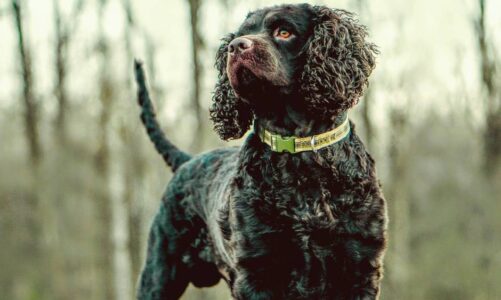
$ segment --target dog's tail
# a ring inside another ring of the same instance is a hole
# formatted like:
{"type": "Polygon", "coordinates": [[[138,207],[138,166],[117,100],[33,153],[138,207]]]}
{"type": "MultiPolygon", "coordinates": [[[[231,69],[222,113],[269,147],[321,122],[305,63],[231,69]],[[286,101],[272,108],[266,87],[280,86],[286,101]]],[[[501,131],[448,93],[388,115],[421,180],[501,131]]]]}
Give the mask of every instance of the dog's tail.
{"type": "Polygon", "coordinates": [[[138,102],[141,108],[141,112],[140,116],[143,124],[145,127],[149,137],[156,149],[160,154],[168,165],[175,171],[185,162],[191,159],[190,155],[180,150],[166,138],[156,118],[155,110],[151,101],[148,89],[146,85],[146,80],[142,62],[135,60],[134,64],[135,70],[135,76],[138,88],[138,102]]]}

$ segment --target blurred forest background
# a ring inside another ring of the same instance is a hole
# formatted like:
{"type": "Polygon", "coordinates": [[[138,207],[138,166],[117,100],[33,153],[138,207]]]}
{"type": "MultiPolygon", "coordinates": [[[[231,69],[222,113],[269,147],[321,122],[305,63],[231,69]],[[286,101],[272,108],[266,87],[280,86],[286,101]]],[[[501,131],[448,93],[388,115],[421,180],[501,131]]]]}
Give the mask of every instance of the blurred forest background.
{"type": "MultiPolygon", "coordinates": [[[[280,2],[251,0],[0,0],[0,299],[132,299],[145,252],[148,228],[171,174],[147,138],[138,117],[132,68],[133,57],[144,59],[161,122],[168,136],[181,147],[195,153],[226,145],[212,132],[207,112],[215,79],[214,54],[221,37],[238,26],[249,10],[280,2]]],[[[372,0],[339,0],[314,2],[355,12],[369,28],[371,40],[380,46],[381,53],[367,94],[351,114],[364,141],[377,161],[379,174],[389,206],[390,234],[382,299],[501,299],[501,45],[501,1],[497,0],[372,0]]],[[[225,284],[214,288],[201,290],[190,287],[183,299],[229,299],[225,284]]]]}

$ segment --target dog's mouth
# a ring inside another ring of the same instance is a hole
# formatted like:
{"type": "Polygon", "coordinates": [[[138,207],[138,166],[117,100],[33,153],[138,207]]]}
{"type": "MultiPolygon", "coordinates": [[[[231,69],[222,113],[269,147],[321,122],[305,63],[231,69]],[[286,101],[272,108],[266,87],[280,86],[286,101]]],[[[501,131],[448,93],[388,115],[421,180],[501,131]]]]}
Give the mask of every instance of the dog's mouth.
{"type": "Polygon", "coordinates": [[[235,92],[240,95],[244,95],[250,92],[255,92],[267,86],[272,86],[281,87],[289,85],[290,81],[276,59],[273,59],[273,56],[262,51],[255,51],[252,53],[244,53],[240,55],[228,57],[227,68],[227,74],[231,85],[235,92]]]}
{"type": "Polygon", "coordinates": [[[232,87],[237,94],[245,94],[254,88],[257,88],[264,78],[260,77],[257,69],[256,71],[256,66],[246,60],[240,59],[235,59],[229,61],[227,69],[228,78],[232,87]]]}

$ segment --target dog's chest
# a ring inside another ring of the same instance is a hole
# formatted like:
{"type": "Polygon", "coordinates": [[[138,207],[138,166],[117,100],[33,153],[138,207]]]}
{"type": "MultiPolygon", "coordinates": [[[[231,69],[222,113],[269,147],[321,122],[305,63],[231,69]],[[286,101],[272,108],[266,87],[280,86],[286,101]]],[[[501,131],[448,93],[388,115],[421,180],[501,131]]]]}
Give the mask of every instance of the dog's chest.
{"type": "Polygon", "coordinates": [[[295,248],[297,255],[302,256],[313,247],[319,247],[326,244],[325,240],[333,238],[333,229],[338,223],[337,219],[340,213],[339,209],[346,191],[341,180],[329,170],[323,169],[307,164],[302,164],[292,161],[287,161],[282,164],[259,166],[255,169],[251,168],[244,174],[235,179],[236,186],[228,205],[228,209],[222,213],[226,215],[227,233],[224,237],[231,249],[240,248],[244,251],[248,250],[252,252],[252,248],[257,245],[265,250],[292,255],[291,248],[295,248]]]}
{"type": "MultiPolygon", "coordinates": [[[[225,264],[225,272],[230,273],[235,272],[235,266],[244,262],[248,258],[261,257],[263,265],[267,265],[268,256],[276,267],[269,266],[274,270],[286,268],[292,281],[298,280],[306,274],[315,274],[311,278],[318,278],[327,276],[321,266],[336,258],[332,248],[332,243],[336,238],[339,223],[337,219],[339,214],[337,202],[342,201],[343,186],[335,176],[324,170],[314,170],[306,168],[294,169],[290,166],[284,166],[286,172],[277,172],[277,169],[270,169],[259,176],[248,174],[236,178],[235,187],[225,209],[221,210],[221,220],[220,227],[225,247],[218,251],[225,264]]],[[[321,283],[314,281],[309,283],[317,287],[321,283]]]]}
{"type": "MultiPolygon", "coordinates": [[[[256,214],[256,217],[267,216],[272,223],[275,228],[287,229],[287,225],[297,227],[297,222],[303,223],[307,220],[315,220],[320,223],[333,221],[337,209],[338,203],[343,201],[342,195],[348,192],[344,184],[345,180],[338,175],[333,173],[330,169],[322,168],[315,163],[298,161],[291,159],[285,161],[261,167],[259,172],[252,174],[252,168],[246,178],[249,188],[254,194],[249,203],[249,210],[256,214]]],[[[240,201],[238,195],[236,201],[240,201]]]]}

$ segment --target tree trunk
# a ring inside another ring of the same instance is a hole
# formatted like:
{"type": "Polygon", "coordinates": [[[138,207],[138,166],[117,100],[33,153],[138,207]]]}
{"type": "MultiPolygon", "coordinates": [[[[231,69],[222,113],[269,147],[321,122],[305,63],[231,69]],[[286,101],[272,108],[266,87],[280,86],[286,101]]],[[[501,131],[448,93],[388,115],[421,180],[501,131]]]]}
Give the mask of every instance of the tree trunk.
{"type": "MultiPolygon", "coordinates": [[[[47,249],[47,230],[44,221],[45,211],[42,203],[43,197],[40,195],[43,190],[41,183],[41,167],[40,165],[42,156],[41,145],[39,135],[39,118],[38,105],[34,94],[33,73],[32,58],[29,44],[26,37],[26,33],[23,23],[23,15],[25,12],[25,6],[22,6],[22,2],[17,0],[12,0],[11,5],[15,28],[18,40],[18,48],[20,61],[23,91],[22,96],[24,104],[24,120],[25,136],[29,152],[29,158],[32,170],[29,174],[29,191],[27,191],[27,230],[31,237],[25,248],[30,250],[30,256],[27,262],[34,269],[47,269],[49,261],[46,259],[47,249]]],[[[53,295],[49,288],[50,282],[47,277],[36,273],[28,272],[21,282],[15,285],[28,286],[31,293],[50,298],[53,295]]]]}
{"type": "Polygon", "coordinates": [[[112,264],[113,252],[111,224],[112,212],[110,185],[110,160],[111,160],[108,131],[114,94],[113,88],[109,72],[110,67],[109,65],[110,55],[103,28],[104,10],[106,4],[106,0],[100,0],[98,8],[99,35],[98,42],[98,51],[101,56],[101,64],[99,86],[99,99],[101,103],[101,111],[99,116],[98,125],[99,135],[97,139],[98,143],[98,149],[95,158],[96,171],[100,183],[98,191],[97,203],[98,223],[98,242],[100,246],[100,251],[97,257],[97,273],[101,275],[100,286],[100,298],[107,299],[114,299],[113,262],[112,264]]]}
{"type": "MultiPolygon", "coordinates": [[[[142,150],[141,145],[136,142],[140,139],[141,130],[137,130],[137,126],[126,123],[122,127],[124,145],[129,149],[128,154],[123,156],[125,190],[123,195],[126,208],[128,236],[128,254],[130,258],[130,282],[136,282],[142,263],[141,257],[142,241],[141,237],[142,219],[143,214],[142,209],[143,206],[136,202],[142,199],[137,195],[144,194],[144,183],[145,171],[144,164],[142,160],[142,150]]],[[[132,7],[130,0],[122,0],[126,18],[125,23],[125,35],[126,65],[132,66],[132,62],[134,58],[133,52],[132,35],[133,31],[136,25],[132,7]]],[[[127,100],[132,100],[134,93],[131,87],[133,83],[132,72],[127,72],[127,75],[124,89],[127,100]]],[[[134,110],[134,116],[137,111],[134,110]]]]}
{"type": "Polygon", "coordinates": [[[408,145],[406,141],[406,130],[408,126],[408,117],[406,113],[400,109],[392,109],[390,118],[392,131],[391,135],[389,152],[390,160],[391,182],[388,193],[389,217],[391,224],[389,231],[389,252],[387,258],[388,279],[392,298],[397,299],[408,299],[409,295],[407,294],[410,272],[409,260],[410,256],[410,207],[407,195],[408,186],[407,173],[407,162],[408,158],[406,155],[408,145]]]}
{"type": "MultiPolygon", "coordinates": [[[[373,144],[375,131],[371,121],[371,111],[373,100],[373,87],[369,86],[366,91],[361,102],[362,124],[365,134],[365,142],[367,147],[369,151],[373,150],[373,144]]],[[[369,26],[370,13],[368,5],[370,4],[365,0],[356,0],[356,5],[360,19],[364,25],[369,26]]]]}
{"type": "Polygon", "coordinates": [[[55,127],[56,139],[60,145],[66,144],[66,122],[67,100],[68,99],[66,87],[66,76],[67,72],[66,65],[67,65],[66,58],[66,53],[68,36],[63,28],[58,0],[54,0],[54,8],[55,28],[56,34],[55,49],[56,81],[55,92],[58,104],[58,108],[55,121],[55,127]]]}
{"type": "Polygon", "coordinates": [[[22,68],[23,88],[23,98],[25,106],[25,123],[26,137],[29,150],[30,159],[34,166],[38,165],[41,157],[41,147],[39,139],[38,125],[39,121],[38,108],[33,91],[33,75],[31,54],[25,38],[25,34],[22,19],[22,11],[21,6],[18,0],[12,0],[12,6],[18,38],[18,45],[20,57],[20,64],[22,68]]]}
{"type": "MultiPolygon", "coordinates": [[[[125,197],[124,188],[122,162],[118,158],[110,161],[111,165],[111,169],[109,173],[109,187],[111,203],[112,221],[113,260],[114,295],[116,300],[133,300],[133,288],[134,286],[131,273],[131,260],[129,248],[129,225],[127,198],[125,197]]],[[[116,153],[117,157],[120,154],[116,153]]]]}
{"type": "Polygon", "coordinates": [[[59,0],[53,0],[55,24],[55,33],[56,37],[55,42],[55,72],[56,82],[54,91],[57,101],[57,113],[54,122],[55,141],[61,146],[65,146],[67,143],[67,117],[69,108],[67,86],[67,75],[68,71],[67,54],[68,48],[72,34],[76,28],[77,20],[84,4],[84,0],[78,0],[75,4],[72,12],[70,16],[70,22],[66,21],[61,13],[59,4],[59,0]]]}
{"type": "Polygon", "coordinates": [[[201,0],[188,0],[190,8],[191,35],[192,45],[192,52],[193,72],[192,76],[193,88],[191,99],[192,108],[196,118],[196,122],[194,138],[192,145],[193,150],[200,150],[200,148],[203,144],[203,121],[201,109],[200,98],[201,89],[202,67],[200,53],[203,49],[204,45],[199,27],[199,12],[201,4],[201,0]]]}
{"type": "Polygon", "coordinates": [[[108,79],[102,77],[101,82],[100,98],[102,106],[99,121],[99,127],[98,150],[95,159],[95,164],[100,184],[97,198],[98,228],[101,228],[98,232],[99,238],[98,242],[100,249],[97,260],[97,265],[98,273],[102,275],[102,280],[100,280],[102,291],[104,294],[104,299],[113,299],[112,280],[113,275],[112,270],[112,262],[111,225],[111,209],[109,189],[109,168],[110,154],[108,142],[109,134],[108,136],[109,111],[111,110],[109,98],[111,95],[108,79]]]}
{"type": "Polygon", "coordinates": [[[362,101],[362,118],[363,124],[365,131],[365,140],[367,147],[369,151],[373,151],[373,144],[375,132],[374,128],[371,121],[371,111],[373,99],[372,94],[373,88],[369,87],[366,91],[362,101]]]}
{"type": "Polygon", "coordinates": [[[496,62],[493,53],[493,46],[488,39],[486,28],[486,19],[485,15],[486,7],[486,0],[478,0],[479,8],[479,14],[475,22],[475,27],[477,34],[477,40],[481,64],[481,80],[486,96],[486,122],[484,134],[485,169],[489,175],[494,175],[500,164],[501,148],[501,109],[498,97],[498,91],[499,87],[496,84],[496,62]]]}

